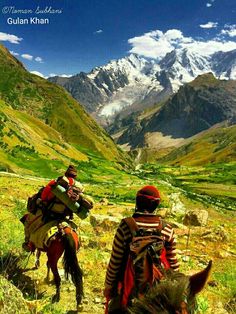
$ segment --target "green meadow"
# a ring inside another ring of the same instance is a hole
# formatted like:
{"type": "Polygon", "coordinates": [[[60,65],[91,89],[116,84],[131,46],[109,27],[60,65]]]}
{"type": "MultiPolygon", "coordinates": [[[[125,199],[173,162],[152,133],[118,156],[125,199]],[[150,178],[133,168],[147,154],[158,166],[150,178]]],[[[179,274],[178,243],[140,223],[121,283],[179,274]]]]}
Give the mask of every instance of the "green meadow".
{"type": "MultiPolygon", "coordinates": [[[[181,265],[181,271],[191,274],[204,268],[209,260],[213,260],[213,270],[209,283],[198,299],[198,313],[215,313],[216,307],[229,313],[234,313],[236,288],[235,281],[235,242],[234,238],[235,222],[235,193],[234,178],[235,164],[210,165],[205,167],[180,167],[158,166],[154,164],[147,164],[136,170],[122,170],[114,167],[112,163],[92,154],[90,161],[84,161],[76,164],[79,170],[78,178],[85,186],[87,194],[93,196],[96,204],[89,217],[82,221],[75,217],[82,243],[78,256],[84,272],[85,298],[82,313],[104,313],[104,300],[102,295],[106,266],[109,260],[113,236],[117,225],[97,225],[93,223],[92,216],[112,217],[118,222],[122,217],[131,215],[134,209],[135,195],[139,188],[147,184],[154,184],[160,189],[162,197],[160,212],[166,219],[174,224],[178,242],[179,258],[181,265]],[[209,217],[207,226],[192,227],[184,226],[182,222],[185,212],[191,209],[204,209],[208,211],[209,217]],[[178,212],[172,210],[181,205],[182,211],[178,212]]],[[[50,299],[54,292],[53,282],[49,286],[43,281],[46,274],[46,257],[42,256],[39,270],[33,270],[34,262],[34,255],[29,256],[20,248],[24,238],[23,226],[18,219],[26,212],[26,199],[46,183],[50,179],[62,173],[42,170],[39,177],[38,172],[41,167],[36,169],[34,176],[18,176],[13,174],[1,173],[0,178],[1,193],[0,198],[1,211],[0,228],[0,265],[1,269],[0,305],[6,313],[52,313],[66,313],[75,309],[75,302],[73,285],[68,282],[62,281],[62,300],[56,305],[52,305],[50,299]],[[18,310],[15,309],[16,296],[15,287],[17,292],[18,310]],[[12,298],[12,302],[8,302],[8,294],[12,298]]]]}

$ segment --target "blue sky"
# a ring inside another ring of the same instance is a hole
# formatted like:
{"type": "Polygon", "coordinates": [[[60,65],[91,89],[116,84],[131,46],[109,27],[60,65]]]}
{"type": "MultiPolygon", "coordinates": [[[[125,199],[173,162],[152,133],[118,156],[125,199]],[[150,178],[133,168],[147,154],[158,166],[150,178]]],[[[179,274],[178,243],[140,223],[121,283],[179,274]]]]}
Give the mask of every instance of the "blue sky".
{"type": "Polygon", "coordinates": [[[199,49],[203,52],[207,51],[236,49],[236,0],[89,0],[0,0],[1,7],[0,30],[0,41],[31,71],[36,71],[46,76],[53,74],[66,75],[76,74],[82,71],[87,72],[96,66],[105,65],[109,60],[121,58],[133,51],[142,56],[157,59],[161,57],[176,46],[190,46],[194,49],[199,49]],[[37,25],[30,23],[30,18],[35,17],[42,19],[49,19],[49,24],[37,25]],[[17,23],[17,18],[28,19],[29,24],[10,24],[12,19],[17,23]],[[46,9],[57,10],[62,13],[35,13],[38,7],[41,11],[46,9]],[[33,13],[23,13],[19,10],[29,11],[33,13]]]}

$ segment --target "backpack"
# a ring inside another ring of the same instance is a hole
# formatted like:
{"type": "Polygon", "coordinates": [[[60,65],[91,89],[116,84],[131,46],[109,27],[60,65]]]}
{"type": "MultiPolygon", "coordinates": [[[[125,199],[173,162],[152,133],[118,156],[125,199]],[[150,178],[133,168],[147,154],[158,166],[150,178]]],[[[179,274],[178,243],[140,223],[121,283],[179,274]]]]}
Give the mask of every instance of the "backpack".
{"type": "Polygon", "coordinates": [[[36,193],[32,196],[28,198],[27,203],[27,209],[30,213],[35,214],[39,208],[41,208],[42,203],[41,202],[41,195],[44,188],[45,187],[41,187],[37,193],[36,193]]]}
{"type": "Polygon", "coordinates": [[[160,224],[158,228],[154,229],[139,228],[136,222],[133,218],[124,218],[133,236],[129,246],[129,250],[122,286],[122,300],[121,302],[123,307],[126,307],[131,298],[136,297],[140,297],[145,294],[150,287],[156,282],[158,282],[162,279],[164,270],[170,267],[165,255],[166,251],[165,252],[164,241],[161,232],[164,222],[160,219],[160,224]]]}

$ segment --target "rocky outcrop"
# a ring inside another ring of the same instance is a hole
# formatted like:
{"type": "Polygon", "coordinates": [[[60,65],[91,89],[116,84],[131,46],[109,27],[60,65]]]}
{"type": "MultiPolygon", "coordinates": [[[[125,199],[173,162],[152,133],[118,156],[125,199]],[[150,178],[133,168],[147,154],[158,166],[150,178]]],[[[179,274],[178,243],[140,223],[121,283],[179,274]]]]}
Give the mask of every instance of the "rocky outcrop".
{"type": "Polygon", "coordinates": [[[135,112],[147,108],[160,101],[162,101],[175,92],[177,92],[180,86],[195,79],[197,76],[211,71],[217,77],[223,79],[236,79],[236,50],[225,52],[220,51],[211,55],[201,54],[191,49],[183,48],[177,48],[166,54],[161,60],[156,61],[143,58],[135,54],[116,60],[114,60],[103,66],[94,68],[90,73],[86,73],[82,72],[69,78],[59,77],[53,77],[48,79],[66,88],[71,95],[83,105],[87,111],[91,113],[101,122],[104,117],[112,116],[111,122],[119,112],[124,118],[123,111],[135,112]],[[116,110],[110,110],[113,106],[116,110]]]}
{"type": "Polygon", "coordinates": [[[117,141],[120,144],[129,143],[133,148],[145,145],[145,136],[147,133],[160,132],[165,136],[170,136],[173,138],[188,138],[200,132],[208,129],[216,124],[226,120],[233,121],[236,119],[236,81],[217,80],[211,72],[198,77],[192,82],[180,88],[178,92],[172,97],[157,111],[142,120],[141,115],[136,117],[131,126],[124,131],[117,141]]]}
{"type": "Polygon", "coordinates": [[[191,226],[206,226],[208,221],[208,212],[205,210],[191,210],[186,213],[183,220],[184,225],[191,226]]]}
{"type": "Polygon", "coordinates": [[[99,227],[106,231],[114,231],[118,226],[122,217],[113,217],[106,215],[101,215],[95,214],[90,216],[90,221],[91,225],[95,228],[99,227]]]}

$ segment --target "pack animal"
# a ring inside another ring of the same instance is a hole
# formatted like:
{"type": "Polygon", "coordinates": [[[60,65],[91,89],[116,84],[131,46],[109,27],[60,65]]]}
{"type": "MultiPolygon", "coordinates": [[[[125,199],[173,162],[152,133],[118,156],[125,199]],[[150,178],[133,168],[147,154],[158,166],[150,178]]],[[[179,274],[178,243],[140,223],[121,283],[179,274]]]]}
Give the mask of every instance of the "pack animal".
{"type": "Polygon", "coordinates": [[[39,258],[42,251],[46,252],[48,260],[47,261],[47,274],[46,281],[49,282],[50,269],[54,276],[54,280],[56,288],[56,292],[52,299],[52,303],[60,301],[60,295],[61,279],[58,270],[58,261],[64,252],[63,260],[63,264],[65,272],[66,280],[70,274],[71,278],[76,288],[76,295],[77,309],[82,301],[83,294],[83,290],[82,271],[79,265],[78,259],[76,254],[79,248],[79,241],[77,233],[69,226],[64,227],[59,225],[59,231],[51,241],[49,246],[42,249],[38,249],[36,255],[37,259],[35,265],[38,269],[39,265],[39,258]]]}
{"type": "Polygon", "coordinates": [[[207,267],[202,271],[191,276],[187,276],[183,274],[170,271],[168,271],[162,280],[158,284],[153,286],[147,293],[144,297],[135,300],[132,307],[130,307],[126,313],[133,314],[179,314],[193,314],[197,308],[196,296],[203,288],[206,283],[208,277],[212,266],[212,262],[210,261],[207,267]]]}

